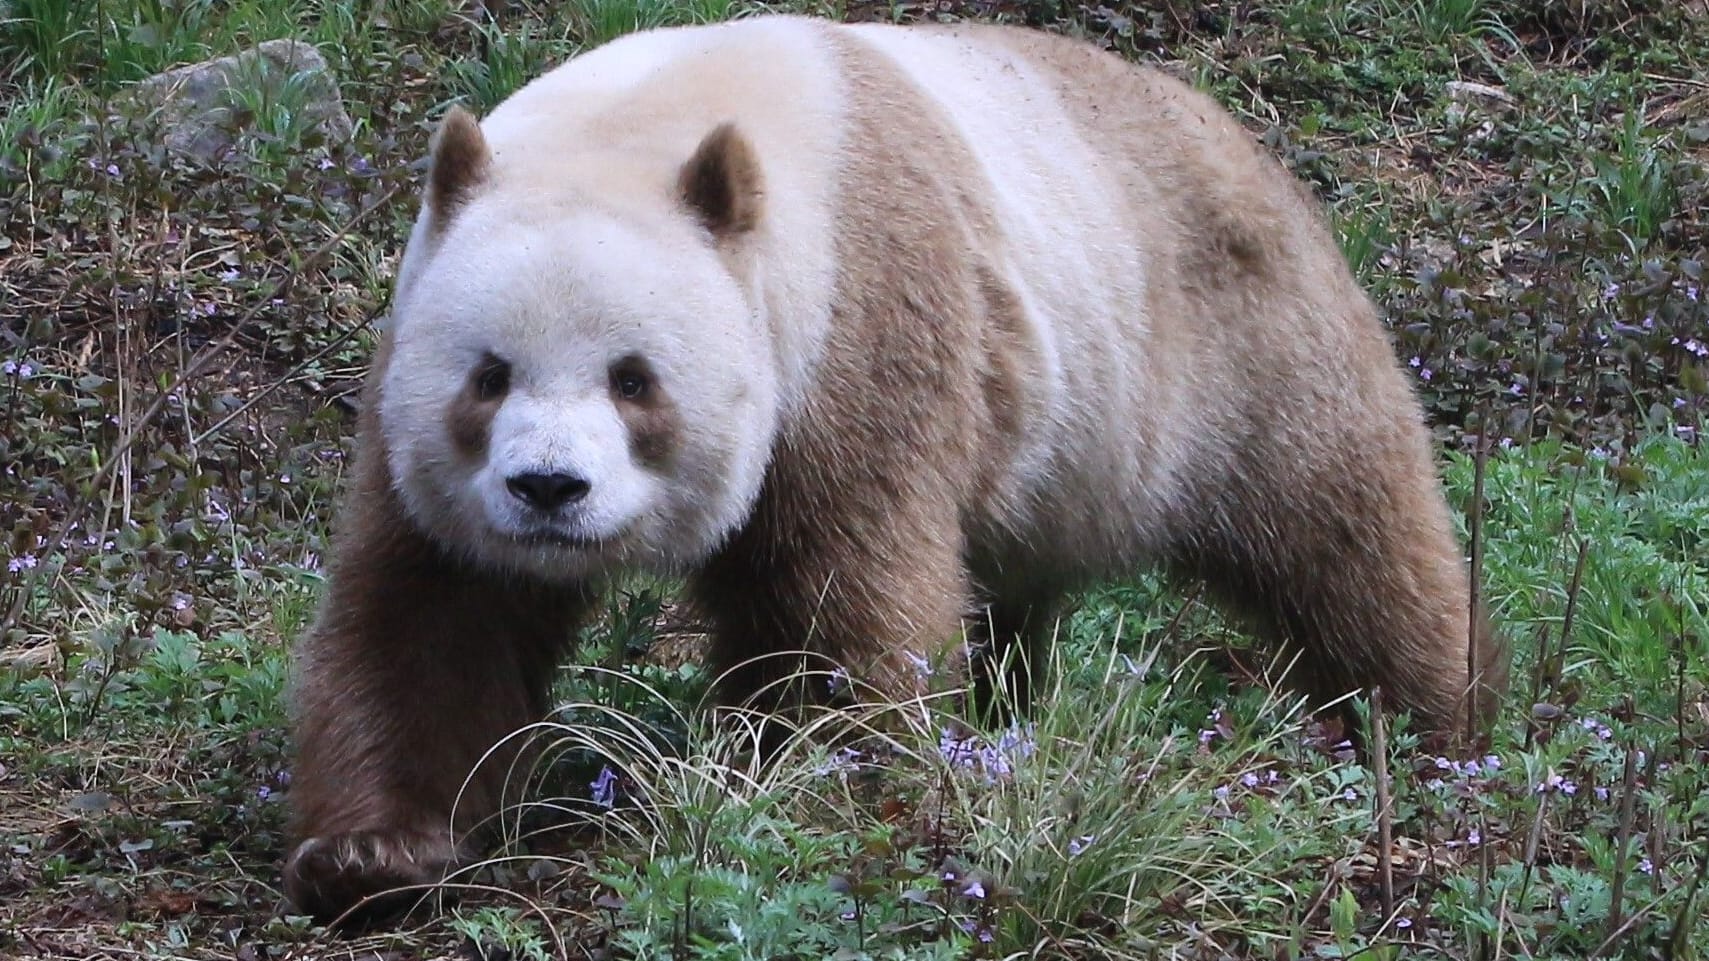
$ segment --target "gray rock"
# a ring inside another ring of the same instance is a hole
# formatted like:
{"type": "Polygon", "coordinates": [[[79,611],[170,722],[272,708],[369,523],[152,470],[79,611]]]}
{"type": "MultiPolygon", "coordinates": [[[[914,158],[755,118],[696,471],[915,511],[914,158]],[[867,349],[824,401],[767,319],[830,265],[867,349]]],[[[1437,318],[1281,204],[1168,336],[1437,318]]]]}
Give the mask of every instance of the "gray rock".
{"type": "Polygon", "coordinates": [[[271,40],[234,55],[172,69],[139,82],[129,93],[146,110],[155,111],[166,148],[202,161],[213,161],[232,144],[239,132],[252,129],[293,139],[313,130],[331,142],[350,137],[353,128],[326,60],[312,45],[291,39],[271,40]]]}

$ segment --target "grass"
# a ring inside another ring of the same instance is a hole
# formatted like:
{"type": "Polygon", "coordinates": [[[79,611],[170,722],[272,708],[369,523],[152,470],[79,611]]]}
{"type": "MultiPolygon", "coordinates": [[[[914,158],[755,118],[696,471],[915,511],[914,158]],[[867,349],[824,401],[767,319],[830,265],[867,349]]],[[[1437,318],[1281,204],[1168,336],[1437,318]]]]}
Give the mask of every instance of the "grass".
{"type": "MultiPolygon", "coordinates": [[[[1484,590],[1516,641],[1514,691],[1486,751],[1438,759],[1396,723],[1382,765],[1365,769],[1264,681],[1276,664],[1203,606],[1144,577],[1089,593],[1062,626],[1054,685],[1021,728],[972,731],[953,717],[951,695],[815,718],[777,766],[754,766],[751,734],[685,713],[706,681],[692,665],[696,626],[679,618],[669,585],[641,585],[615,599],[559,687],[561,711],[534,732],[554,747],[506,816],[508,844],[446,913],[417,927],[340,941],[281,911],[277,874],[289,777],[281,696],[292,639],[317,599],[330,507],[348,457],[352,402],[407,231],[431,123],[453,99],[486,109],[553,62],[642,25],[723,19],[763,8],[720,0],[610,0],[504,5],[495,21],[440,1],[0,0],[0,590],[0,955],[33,957],[582,957],[1014,957],[1703,957],[1709,865],[1709,461],[1700,438],[1709,391],[1709,302],[1704,296],[1709,20],[1676,3],[1484,0],[1073,5],[1004,2],[958,12],[1089,33],[1132,57],[1169,63],[1218,97],[1324,198],[1350,260],[1380,303],[1439,432],[1446,481],[1461,512],[1479,517],[1484,590]],[[315,43],[334,69],[356,134],[328,143],[302,122],[302,90],[250,80],[234,103],[255,122],[219,164],[195,164],[157,149],[154,120],[127,107],[126,87],[156,70],[285,35],[315,43]],[[1500,87],[1510,102],[1455,99],[1453,79],[1500,87]]],[[[915,20],[921,7],[847,4],[816,13],[915,20]]]]}

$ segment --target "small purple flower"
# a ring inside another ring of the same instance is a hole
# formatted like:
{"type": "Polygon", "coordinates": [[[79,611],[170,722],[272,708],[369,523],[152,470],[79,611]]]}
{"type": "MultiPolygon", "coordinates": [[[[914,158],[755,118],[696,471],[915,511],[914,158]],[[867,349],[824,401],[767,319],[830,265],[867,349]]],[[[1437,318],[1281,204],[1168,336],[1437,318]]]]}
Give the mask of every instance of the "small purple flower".
{"type": "Polygon", "coordinates": [[[1342,797],[1345,801],[1352,802],[1357,801],[1359,796],[1358,792],[1354,787],[1348,786],[1342,793],[1342,797]]]}
{"type": "Polygon", "coordinates": [[[1409,361],[1409,365],[1415,369],[1420,367],[1422,363],[1421,356],[1414,355],[1409,361]]]}
{"type": "Polygon", "coordinates": [[[960,921],[960,926],[963,931],[975,935],[981,943],[991,943],[994,939],[994,934],[990,927],[971,919],[960,921]]]}
{"type": "Polygon", "coordinates": [[[1254,772],[1247,771],[1241,778],[1241,783],[1248,788],[1256,788],[1260,782],[1258,775],[1254,772]]]}
{"type": "Polygon", "coordinates": [[[33,554],[25,553],[9,559],[7,566],[9,572],[16,573],[37,567],[38,558],[33,554]]]}
{"type": "Polygon", "coordinates": [[[1578,787],[1576,783],[1557,773],[1551,772],[1544,781],[1536,786],[1536,794],[1558,792],[1571,796],[1577,793],[1578,787]]]}
{"type": "Polygon", "coordinates": [[[929,677],[932,673],[931,666],[928,660],[924,657],[913,652],[904,652],[904,655],[913,665],[917,675],[921,678],[929,677]]]}
{"type": "Polygon", "coordinates": [[[1410,929],[1413,925],[1413,919],[1403,916],[1396,919],[1396,928],[1403,930],[1410,929]]]}
{"type": "Polygon", "coordinates": [[[1611,282],[1603,289],[1603,300],[1611,300],[1618,296],[1622,286],[1616,282],[1611,282]]]}
{"type": "Polygon", "coordinates": [[[1230,788],[1226,785],[1220,785],[1214,789],[1213,794],[1217,799],[1226,801],[1230,793],[1230,788]]]}
{"type": "Polygon", "coordinates": [[[1087,834],[1071,839],[1068,846],[1068,852],[1071,857],[1077,857],[1090,847],[1096,839],[1096,834],[1087,834]]]}
{"type": "Polygon", "coordinates": [[[1654,871],[1654,865],[1650,858],[1645,857],[1640,860],[1638,866],[1638,870],[1642,873],[1648,875],[1653,875],[1654,871]]]}
{"type": "Polygon", "coordinates": [[[962,895],[977,899],[984,899],[986,896],[986,890],[983,885],[979,880],[975,879],[969,882],[962,890],[962,895]]]}
{"type": "Polygon", "coordinates": [[[1419,378],[1424,381],[1430,381],[1433,377],[1433,373],[1431,369],[1427,367],[1420,369],[1419,378]]]}
{"type": "Polygon", "coordinates": [[[1593,792],[1597,800],[1602,801],[1607,801],[1610,796],[1610,791],[1606,786],[1598,786],[1594,787],[1593,792]]]}
{"type": "Polygon", "coordinates": [[[1437,756],[1434,762],[1436,767],[1441,770],[1457,770],[1457,765],[1447,757],[1437,756]]]}
{"type": "Polygon", "coordinates": [[[0,373],[9,376],[14,376],[22,380],[31,379],[37,372],[37,368],[26,360],[22,362],[9,360],[0,363],[0,373]]]}
{"type": "Polygon", "coordinates": [[[1697,434],[1697,429],[1689,425],[1677,425],[1674,432],[1683,440],[1688,442],[1694,440],[1697,434]]]}
{"type": "Polygon", "coordinates": [[[222,271],[217,275],[220,280],[229,283],[238,279],[241,275],[239,270],[235,268],[231,268],[222,271]]]}
{"type": "Polygon", "coordinates": [[[272,793],[271,788],[265,784],[258,787],[256,793],[259,800],[264,801],[268,800],[272,793]]]}
{"type": "Polygon", "coordinates": [[[847,670],[843,667],[839,666],[832,671],[827,681],[828,689],[831,694],[836,694],[851,682],[847,670]]]}
{"type": "Polygon", "coordinates": [[[1201,745],[1208,745],[1217,736],[1217,732],[1213,729],[1202,729],[1199,733],[1198,740],[1201,745]]]}
{"type": "Polygon", "coordinates": [[[119,177],[121,173],[120,169],[117,164],[110,163],[105,167],[105,172],[111,177],[119,177]]]}
{"type": "Polygon", "coordinates": [[[1020,758],[1030,757],[1036,751],[1036,743],[1034,736],[1036,725],[1030,723],[1023,729],[1017,724],[1013,724],[999,738],[996,749],[1003,754],[1020,758]]]}
{"type": "Polygon", "coordinates": [[[1695,285],[1689,285],[1685,287],[1684,292],[1687,299],[1693,302],[1697,302],[1700,297],[1699,287],[1695,285]]]}
{"type": "Polygon", "coordinates": [[[330,169],[336,165],[330,157],[322,157],[317,163],[317,169],[324,171],[330,169]]]}
{"type": "Polygon", "coordinates": [[[595,804],[608,809],[613,808],[615,803],[617,775],[606,765],[602,769],[598,777],[590,784],[592,797],[595,804]]]}

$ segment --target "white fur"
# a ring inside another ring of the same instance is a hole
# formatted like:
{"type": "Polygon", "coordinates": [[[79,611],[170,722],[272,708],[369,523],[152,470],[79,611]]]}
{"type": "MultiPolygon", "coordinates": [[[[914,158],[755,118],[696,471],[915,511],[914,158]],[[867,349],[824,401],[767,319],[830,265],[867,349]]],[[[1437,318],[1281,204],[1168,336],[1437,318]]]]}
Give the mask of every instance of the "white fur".
{"type": "Polygon", "coordinates": [[[1145,253],[1115,196],[1132,169],[1103,161],[1033,71],[1004,49],[947,35],[771,16],[713,26],[629,34],[549,72],[504,102],[481,125],[494,156],[490,181],[434,243],[425,210],[400,269],[396,353],[384,386],[383,422],[393,472],[410,510],[449,540],[498,563],[569,576],[618,560],[676,569],[699,561],[742,523],[759,489],[774,432],[806,404],[827,333],[834,275],[832,219],[847,105],[825,31],[847,29],[913,77],[969,144],[993,188],[1000,231],[987,250],[1008,266],[1044,363],[1041,389],[1048,414],[1010,467],[1017,503],[1030,504],[1030,539],[1102,556],[1132,554],[1135,530],[1162,530],[1153,515],[1170,510],[1195,416],[1168,408],[1146,371],[1145,253]],[[749,256],[733,264],[718,260],[703,233],[671,206],[676,173],[712,124],[731,119],[753,147],[765,177],[764,216],[749,256]],[[604,364],[621,352],[645,348],[686,418],[687,458],[678,478],[657,477],[630,460],[604,389],[604,364]],[[614,540],[601,554],[511,545],[501,536],[525,526],[502,486],[508,472],[549,467],[590,472],[595,491],[558,533],[614,540]],[[493,427],[491,463],[474,470],[456,464],[440,416],[484,350],[517,364],[514,395],[493,427]],[[1106,490],[1114,506],[1081,531],[1050,529],[1085,511],[1064,510],[1058,500],[1106,490]],[[1122,418],[1147,409],[1169,426],[1143,436],[1122,418]]]}

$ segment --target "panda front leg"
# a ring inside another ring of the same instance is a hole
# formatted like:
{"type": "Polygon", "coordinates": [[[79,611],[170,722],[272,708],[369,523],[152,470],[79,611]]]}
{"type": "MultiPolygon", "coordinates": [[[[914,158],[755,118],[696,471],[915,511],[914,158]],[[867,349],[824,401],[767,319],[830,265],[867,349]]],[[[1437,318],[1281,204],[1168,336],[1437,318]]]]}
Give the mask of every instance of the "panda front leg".
{"type": "Polygon", "coordinates": [[[294,843],[284,866],[284,890],[297,909],[324,923],[358,926],[394,917],[417,902],[426,889],[393,890],[436,882],[468,851],[463,835],[497,810],[509,779],[525,777],[523,737],[505,738],[546,714],[551,673],[575,623],[590,606],[585,592],[503,578],[454,562],[410,525],[381,478],[357,485],[341,514],[349,525],[337,546],[319,619],[298,644],[293,696],[294,762],[289,797],[294,843]]]}
{"type": "Polygon", "coordinates": [[[723,704],[751,704],[771,711],[832,700],[832,671],[845,671],[860,698],[904,699],[926,691],[928,664],[960,639],[971,594],[954,511],[938,507],[947,500],[922,495],[894,500],[826,497],[823,491],[792,491],[795,497],[776,497],[774,488],[743,531],[698,573],[691,586],[696,603],[710,617],[712,633],[708,668],[717,682],[714,699],[723,704]]]}

